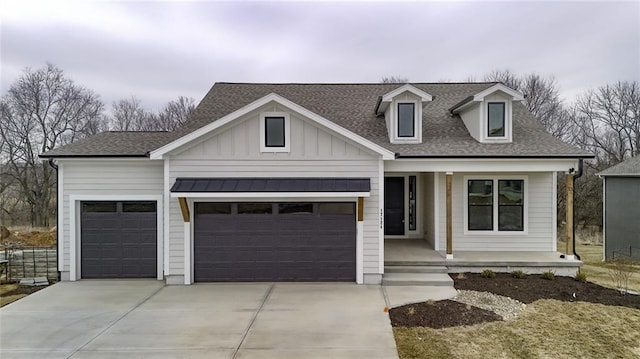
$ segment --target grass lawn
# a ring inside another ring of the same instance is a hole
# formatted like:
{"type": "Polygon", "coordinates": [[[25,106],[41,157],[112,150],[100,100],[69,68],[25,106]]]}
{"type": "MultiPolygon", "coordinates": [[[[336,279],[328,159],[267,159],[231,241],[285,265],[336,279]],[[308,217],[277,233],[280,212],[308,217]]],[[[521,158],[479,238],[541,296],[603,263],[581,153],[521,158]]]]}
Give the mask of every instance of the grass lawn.
{"type": "Polygon", "coordinates": [[[564,302],[553,300],[539,300],[527,306],[523,314],[513,321],[487,323],[465,327],[456,327],[436,330],[422,327],[393,329],[401,359],[418,358],[638,358],[640,354],[640,310],[628,308],[581,302],[564,302]]]}
{"type": "Polygon", "coordinates": [[[10,303],[27,296],[27,294],[5,295],[19,288],[18,284],[0,284],[0,307],[4,306],[10,303]]]}
{"type": "MultiPolygon", "coordinates": [[[[610,263],[602,261],[603,255],[603,247],[600,245],[592,245],[578,244],[576,247],[576,252],[580,255],[582,260],[584,263],[582,270],[587,276],[587,280],[600,285],[611,288],[616,288],[616,284],[611,277],[611,268],[614,266],[610,263]]],[[[640,264],[636,264],[629,267],[632,273],[629,280],[629,289],[640,293],[640,264]]],[[[559,249],[562,250],[559,244],[559,249]]]]}

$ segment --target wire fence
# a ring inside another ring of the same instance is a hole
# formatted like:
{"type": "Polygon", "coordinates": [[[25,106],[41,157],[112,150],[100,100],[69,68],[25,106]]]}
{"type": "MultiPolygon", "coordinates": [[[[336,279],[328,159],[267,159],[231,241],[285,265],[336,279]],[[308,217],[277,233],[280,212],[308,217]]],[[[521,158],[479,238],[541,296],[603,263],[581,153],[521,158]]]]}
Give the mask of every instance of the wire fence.
{"type": "Polygon", "coordinates": [[[7,281],[12,281],[24,278],[30,278],[43,277],[53,281],[57,280],[57,256],[55,247],[16,247],[14,248],[6,248],[0,251],[0,262],[3,262],[4,271],[0,274],[4,275],[7,281]]]}

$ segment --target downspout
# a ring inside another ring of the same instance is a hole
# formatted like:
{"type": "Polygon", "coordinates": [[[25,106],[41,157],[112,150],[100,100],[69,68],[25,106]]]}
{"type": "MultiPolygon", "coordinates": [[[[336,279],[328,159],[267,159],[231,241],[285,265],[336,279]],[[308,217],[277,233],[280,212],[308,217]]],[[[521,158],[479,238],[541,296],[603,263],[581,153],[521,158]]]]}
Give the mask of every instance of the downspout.
{"type": "MultiPolygon", "coordinates": [[[[58,201],[59,195],[58,197],[60,186],[60,181],[58,169],[58,165],[56,165],[53,158],[50,158],[48,162],[50,166],[56,171],[56,183],[57,189],[56,194],[56,229],[57,233],[56,233],[56,259],[60,258],[59,257],[59,242],[60,238],[57,234],[60,232],[59,223],[60,212],[59,214],[57,210],[59,207],[58,201]]],[[[61,273],[59,270],[59,263],[56,263],[57,274],[56,278],[59,283],[61,279],[61,273]]]]}
{"type": "Polygon", "coordinates": [[[572,240],[573,242],[573,254],[579,261],[581,258],[576,251],[576,221],[577,215],[576,217],[575,194],[575,180],[579,178],[583,175],[583,159],[579,159],[578,167],[578,171],[574,175],[572,178],[574,191],[573,192],[573,201],[574,205],[573,210],[573,215],[574,221],[572,230],[573,232],[572,240]]]}

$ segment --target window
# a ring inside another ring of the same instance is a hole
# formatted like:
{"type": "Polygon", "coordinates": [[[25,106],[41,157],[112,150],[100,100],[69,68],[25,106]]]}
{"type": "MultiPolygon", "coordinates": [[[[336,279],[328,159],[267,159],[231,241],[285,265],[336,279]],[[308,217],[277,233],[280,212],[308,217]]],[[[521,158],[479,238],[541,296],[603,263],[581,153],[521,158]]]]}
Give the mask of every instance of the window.
{"type": "Polygon", "coordinates": [[[285,121],[284,117],[265,117],[265,147],[285,147],[285,121]]]}
{"type": "Polygon", "coordinates": [[[501,231],[524,231],[524,205],[523,201],[524,197],[523,188],[524,180],[499,180],[498,183],[498,229],[501,231]]]}
{"type": "Polygon", "coordinates": [[[82,202],[82,212],[92,212],[96,213],[101,212],[117,212],[117,202],[82,202]]]}
{"type": "Polygon", "coordinates": [[[195,203],[196,213],[201,214],[231,214],[231,203],[219,203],[203,202],[201,203],[195,203]]]}
{"type": "Polygon", "coordinates": [[[355,205],[352,203],[319,203],[318,208],[320,215],[327,214],[327,215],[332,214],[345,214],[349,215],[354,214],[355,205]]]}
{"type": "Polygon", "coordinates": [[[505,102],[489,102],[488,105],[488,137],[505,137],[505,102]]]}
{"type": "Polygon", "coordinates": [[[493,230],[493,180],[468,180],[468,230],[493,230]]]}
{"type": "Polygon", "coordinates": [[[408,181],[409,179],[409,230],[416,230],[416,188],[417,176],[409,176],[408,181]]]}
{"type": "Polygon", "coordinates": [[[415,103],[398,103],[398,137],[415,137],[415,103]]]}
{"type": "Polygon", "coordinates": [[[279,214],[313,214],[313,203],[282,203],[278,205],[279,209],[279,214]]]}
{"type": "Polygon", "coordinates": [[[237,214],[272,214],[272,203],[239,203],[237,209],[237,214]]]}
{"type": "Polygon", "coordinates": [[[467,228],[470,231],[505,232],[524,232],[525,228],[525,179],[469,179],[467,183],[467,228]]]}
{"type": "Polygon", "coordinates": [[[261,152],[289,152],[290,142],[290,128],[289,114],[284,112],[268,112],[260,114],[260,138],[261,152]]]}
{"type": "Polygon", "coordinates": [[[122,211],[125,212],[156,212],[156,202],[123,202],[122,205],[122,211]]]}

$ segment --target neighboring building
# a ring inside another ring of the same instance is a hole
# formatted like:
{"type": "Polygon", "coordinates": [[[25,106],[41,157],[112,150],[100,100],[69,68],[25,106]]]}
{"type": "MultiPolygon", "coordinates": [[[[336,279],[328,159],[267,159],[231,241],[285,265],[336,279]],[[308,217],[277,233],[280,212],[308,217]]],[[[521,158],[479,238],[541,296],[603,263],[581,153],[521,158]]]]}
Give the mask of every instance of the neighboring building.
{"type": "Polygon", "coordinates": [[[603,171],[598,174],[603,180],[603,239],[605,260],[611,260],[621,256],[640,261],[640,156],[636,156],[603,171]]]}
{"type": "MultiPolygon", "coordinates": [[[[350,281],[360,283],[380,283],[392,251],[399,243],[417,246],[405,253],[416,255],[418,248],[433,254],[452,271],[493,266],[507,271],[519,266],[531,271],[567,266],[571,270],[582,264],[569,255],[564,260],[556,250],[557,171],[571,173],[581,159],[594,157],[555,138],[522,106],[522,94],[500,83],[331,84],[275,84],[215,83],[186,124],[176,132],[107,132],[45,153],[40,156],[57,160],[59,168],[59,267],[63,280],[111,277],[155,277],[171,284],[190,284],[196,281],[350,281]]],[[[396,259],[407,257],[396,250],[396,259]]]]}

